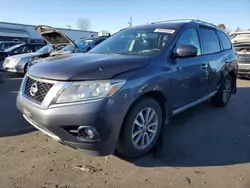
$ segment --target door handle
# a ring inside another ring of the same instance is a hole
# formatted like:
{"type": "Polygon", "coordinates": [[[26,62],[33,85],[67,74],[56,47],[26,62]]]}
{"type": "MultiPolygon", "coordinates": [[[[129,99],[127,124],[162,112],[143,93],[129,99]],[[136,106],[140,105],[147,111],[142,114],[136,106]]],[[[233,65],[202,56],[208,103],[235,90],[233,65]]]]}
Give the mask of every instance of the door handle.
{"type": "Polygon", "coordinates": [[[225,63],[229,63],[229,59],[225,59],[225,63]]]}
{"type": "Polygon", "coordinates": [[[204,69],[202,70],[207,69],[208,65],[206,62],[205,64],[203,64],[201,65],[201,69],[204,69]]]}

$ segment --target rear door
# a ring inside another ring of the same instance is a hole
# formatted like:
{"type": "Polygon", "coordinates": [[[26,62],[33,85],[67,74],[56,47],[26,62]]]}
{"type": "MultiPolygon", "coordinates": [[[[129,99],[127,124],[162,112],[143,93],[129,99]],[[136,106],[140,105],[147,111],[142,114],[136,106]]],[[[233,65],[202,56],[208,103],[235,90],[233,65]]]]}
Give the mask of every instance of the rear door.
{"type": "Polygon", "coordinates": [[[201,26],[199,29],[200,34],[201,38],[202,48],[202,56],[204,59],[208,64],[206,71],[207,71],[208,77],[209,89],[209,93],[213,93],[214,92],[218,89],[219,83],[222,77],[222,73],[221,70],[225,69],[225,63],[229,63],[229,59],[227,51],[223,51],[223,47],[219,40],[218,36],[215,29],[209,27],[205,27],[201,26]]]}
{"type": "Polygon", "coordinates": [[[208,82],[208,76],[206,70],[207,62],[201,55],[201,48],[199,36],[196,28],[187,28],[182,34],[178,40],[174,48],[174,52],[178,46],[185,45],[192,45],[198,48],[198,53],[196,57],[178,58],[172,58],[173,69],[171,86],[172,98],[174,104],[173,108],[176,110],[188,105],[204,97],[208,94],[209,87],[208,82]]]}

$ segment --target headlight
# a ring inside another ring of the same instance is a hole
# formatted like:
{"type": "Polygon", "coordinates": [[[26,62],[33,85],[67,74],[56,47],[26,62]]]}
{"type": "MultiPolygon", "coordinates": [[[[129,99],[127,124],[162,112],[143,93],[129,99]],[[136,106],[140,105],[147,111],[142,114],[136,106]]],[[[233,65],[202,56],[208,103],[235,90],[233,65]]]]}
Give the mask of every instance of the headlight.
{"type": "Polygon", "coordinates": [[[61,103],[72,102],[89,100],[102,98],[109,97],[115,93],[124,85],[126,81],[124,80],[109,80],[105,81],[93,81],[75,82],[68,87],[59,97],[56,102],[57,103],[61,103]]]}
{"type": "Polygon", "coordinates": [[[21,58],[11,58],[9,62],[10,67],[11,66],[14,66],[19,62],[21,58]]]}

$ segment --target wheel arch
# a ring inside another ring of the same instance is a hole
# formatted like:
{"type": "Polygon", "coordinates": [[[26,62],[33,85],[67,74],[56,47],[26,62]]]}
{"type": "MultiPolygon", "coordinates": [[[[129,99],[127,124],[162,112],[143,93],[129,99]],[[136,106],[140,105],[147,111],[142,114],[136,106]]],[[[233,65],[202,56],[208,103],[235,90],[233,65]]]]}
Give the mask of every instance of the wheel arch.
{"type": "Polygon", "coordinates": [[[160,106],[162,111],[162,115],[164,124],[166,124],[168,120],[168,117],[170,117],[172,113],[171,108],[171,106],[164,94],[160,91],[148,91],[137,97],[132,103],[128,109],[125,116],[123,120],[122,127],[124,123],[131,110],[138,102],[147,97],[154,99],[160,106]]]}
{"type": "Polygon", "coordinates": [[[235,94],[236,94],[237,88],[237,76],[235,72],[236,71],[230,70],[232,71],[229,71],[227,75],[228,75],[232,78],[233,82],[233,88],[232,93],[235,94]]]}

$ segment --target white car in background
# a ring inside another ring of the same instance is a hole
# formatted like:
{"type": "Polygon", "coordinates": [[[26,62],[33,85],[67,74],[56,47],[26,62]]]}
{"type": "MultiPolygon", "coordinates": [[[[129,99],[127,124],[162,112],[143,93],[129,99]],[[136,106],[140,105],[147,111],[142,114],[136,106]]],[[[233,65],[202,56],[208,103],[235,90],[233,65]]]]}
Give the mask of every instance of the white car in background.
{"type": "Polygon", "coordinates": [[[230,34],[230,39],[233,44],[236,43],[250,43],[250,31],[240,31],[242,32],[237,32],[230,34]]]}

